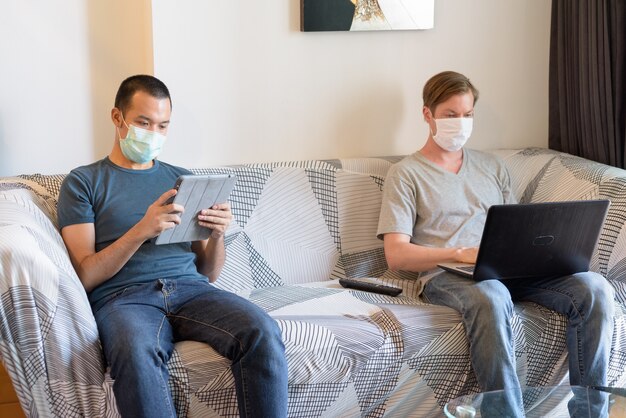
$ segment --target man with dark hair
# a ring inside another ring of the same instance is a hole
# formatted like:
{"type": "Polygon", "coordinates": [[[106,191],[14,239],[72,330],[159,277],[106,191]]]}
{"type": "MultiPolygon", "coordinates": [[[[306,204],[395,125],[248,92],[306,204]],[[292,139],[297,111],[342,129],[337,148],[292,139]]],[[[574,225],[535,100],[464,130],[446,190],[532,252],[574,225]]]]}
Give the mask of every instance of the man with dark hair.
{"type": "MultiPolygon", "coordinates": [[[[386,259],[390,269],[429,273],[422,276],[423,295],[430,302],[451,307],[460,313],[469,339],[471,360],[480,388],[484,391],[519,388],[520,384],[516,375],[515,351],[511,321],[514,312],[513,301],[521,300],[532,301],[563,314],[568,318],[567,341],[571,385],[606,386],[613,327],[613,289],[601,275],[589,271],[565,277],[548,277],[530,281],[513,281],[487,280],[478,282],[436,269],[441,262],[475,263],[487,211],[491,205],[515,203],[508,172],[502,161],[492,155],[463,147],[473,129],[474,106],[479,93],[466,76],[447,70],[434,76],[423,87],[423,117],[431,129],[426,143],[420,150],[391,167],[386,178],[377,236],[383,239],[386,259]]],[[[572,416],[607,417],[607,397],[594,400],[589,416],[586,401],[576,395],[569,405],[572,416]]],[[[491,405],[495,410],[483,411],[483,416],[522,416],[521,396],[513,389],[503,405],[491,405]]]]}
{"type": "Polygon", "coordinates": [[[111,114],[116,133],[112,151],[109,156],[92,164],[73,169],[62,184],[58,206],[59,227],[74,267],[87,292],[98,327],[103,349],[110,368],[118,408],[124,417],[176,417],[176,412],[169,389],[167,364],[177,340],[203,341],[232,362],[240,417],[285,417],[287,413],[287,369],[280,328],[264,311],[252,303],[232,293],[218,289],[210,283],[217,281],[225,259],[224,234],[232,218],[229,203],[219,204],[201,211],[198,217],[198,224],[211,229],[210,239],[200,241],[155,246],[152,238],[180,223],[181,205],[165,203],[177,192],[172,188],[179,175],[191,173],[187,170],[167,164],[156,159],[165,141],[171,113],[171,100],[168,88],[159,80],[149,75],[137,75],[124,80],[119,88],[111,114]]]}
{"type": "Polygon", "coordinates": [[[169,90],[165,84],[155,77],[144,75],[135,75],[127,78],[121,84],[116,95],[114,104],[115,108],[125,111],[130,104],[134,94],[137,91],[142,91],[147,93],[151,96],[158,99],[168,99],[171,110],[172,104],[169,90]]]}

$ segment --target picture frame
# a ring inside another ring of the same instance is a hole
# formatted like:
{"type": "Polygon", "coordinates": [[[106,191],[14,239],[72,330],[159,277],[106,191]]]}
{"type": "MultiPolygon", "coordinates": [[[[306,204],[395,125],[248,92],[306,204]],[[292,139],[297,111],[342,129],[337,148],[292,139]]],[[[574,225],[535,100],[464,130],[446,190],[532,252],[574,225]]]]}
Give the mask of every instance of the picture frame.
{"type": "Polygon", "coordinates": [[[401,30],[426,30],[434,27],[434,0],[301,0],[301,31],[306,32],[331,31],[352,31],[401,30]]]}

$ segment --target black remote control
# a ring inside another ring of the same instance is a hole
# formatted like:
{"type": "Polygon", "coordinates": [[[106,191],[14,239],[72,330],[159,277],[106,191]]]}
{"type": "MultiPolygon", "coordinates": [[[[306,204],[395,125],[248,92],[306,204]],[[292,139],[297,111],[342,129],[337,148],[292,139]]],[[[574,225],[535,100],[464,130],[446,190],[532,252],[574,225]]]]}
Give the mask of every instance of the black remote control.
{"type": "Polygon", "coordinates": [[[364,280],[344,278],[340,278],[339,281],[340,285],[345,288],[349,288],[353,289],[360,290],[393,296],[399,295],[403,290],[400,288],[369,282],[364,280]]]}

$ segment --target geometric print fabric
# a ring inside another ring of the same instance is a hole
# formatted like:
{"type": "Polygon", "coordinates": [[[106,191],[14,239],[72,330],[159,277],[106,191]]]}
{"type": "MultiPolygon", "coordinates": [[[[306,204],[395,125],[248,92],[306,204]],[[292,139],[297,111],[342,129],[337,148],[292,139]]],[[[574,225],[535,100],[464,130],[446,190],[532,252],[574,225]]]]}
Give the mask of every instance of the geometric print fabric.
{"type": "MultiPolygon", "coordinates": [[[[289,368],[289,416],[384,416],[392,413],[404,416],[440,416],[443,403],[452,398],[479,390],[469,362],[466,337],[457,313],[447,308],[428,305],[415,296],[415,277],[387,270],[381,241],[374,238],[385,172],[399,157],[255,164],[193,170],[197,173],[236,173],[237,183],[230,198],[234,219],[227,233],[227,261],[217,285],[254,301],[276,319],[284,338],[289,368]],[[396,298],[343,289],[333,279],[368,275],[404,288],[404,295],[396,298]]],[[[105,371],[95,325],[83,289],[73,271],[56,230],[56,198],[63,176],[34,175],[0,179],[0,351],[24,408],[33,416],[117,416],[109,378],[105,371]],[[35,242],[39,250],[15,252],[17,248],[32,248],[35,242]]],[[[626,172],[554,151],[532,148],[521,150],[497,150],[510,170],[514,192],[520,201],[562,200],[608,198],[612,202],[592,268],[606,275],[617,291],[617,308],[609,384],[625,386],[626,378],[626,172]]],[[[180,416],[237,416],[234,384],[228,362],[207,346],[199,343],[179,342],[170,363],[170,384],[180,416]]],[[[531,303],[516,304],[514,327],[518,374],[523,385],[547,385],[567,382],[567,360],[564,341],[565,319],[560,315],[531,303]]]]}

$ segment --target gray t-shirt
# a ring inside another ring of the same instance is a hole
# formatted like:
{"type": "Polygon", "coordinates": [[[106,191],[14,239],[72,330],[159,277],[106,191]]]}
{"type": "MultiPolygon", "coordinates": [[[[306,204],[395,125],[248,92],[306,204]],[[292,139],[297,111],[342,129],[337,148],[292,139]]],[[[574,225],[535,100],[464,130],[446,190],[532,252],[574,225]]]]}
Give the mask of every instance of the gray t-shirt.
{"type": "Polygon", "coordinates": [[[377,235],[381,240],[386,233],[401,233],[411,236],[411,242],[422,246],[435,247],[479,246],[488,208],[495,204],[515,203],[516,199],[511,190],[509,174],[502,160],[492,154],[470,149],[464,149],[462,166],[457,174],[447,171],[429,160],[418,151],[395,164],[389,169],[385,181],[377,235]]]}

